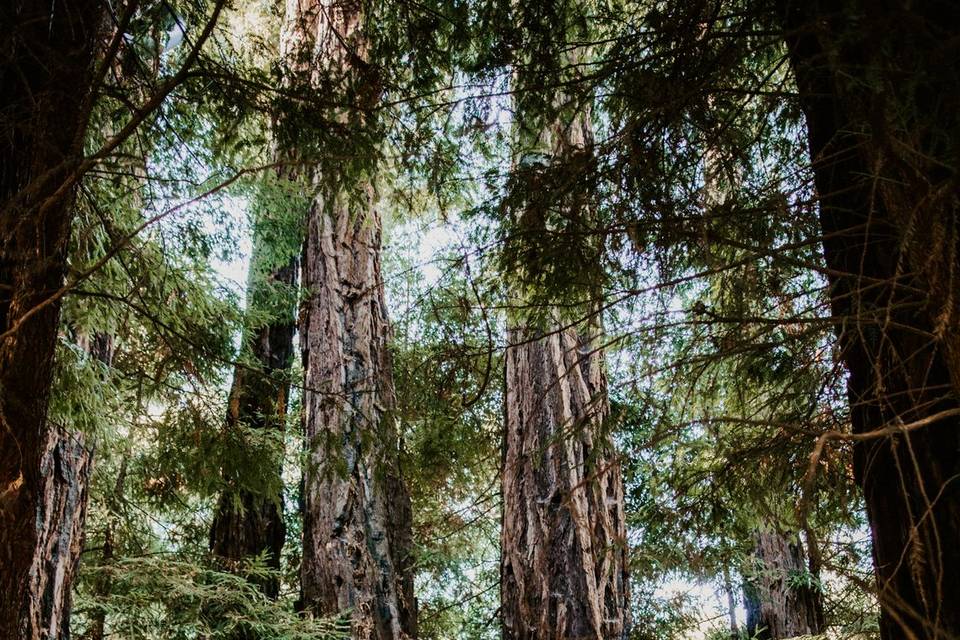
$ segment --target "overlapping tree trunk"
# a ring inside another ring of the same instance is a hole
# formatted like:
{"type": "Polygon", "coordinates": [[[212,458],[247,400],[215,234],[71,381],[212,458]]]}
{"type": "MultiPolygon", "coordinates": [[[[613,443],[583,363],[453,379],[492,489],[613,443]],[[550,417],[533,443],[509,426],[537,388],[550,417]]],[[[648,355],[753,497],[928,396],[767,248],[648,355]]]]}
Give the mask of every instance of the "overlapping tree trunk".
{"type": "Polygon", "coordinates": [[[48,299],[62,285],[75,192],[68,177],[80,158],[88,114],[84,104],[90,90],[92,66],[104,9],[100,0],[73,2],[7,2],[0,11],[4,39],[0,62],[0,120],[4,133],[0,138],[0,393],[0,567],[0,637],[26,639],[45,637],[67,606],[68,594],[75,563],[69,560],[79,549],[78,527],[82,526],[85,483],[58,483],[58,478],[82,480],[90,471],[82,445],[51,428],[46,419],[60,304],[48,299]]]}
{"type": "MultiPolygon", "coordinates": [[[[308,220],[302,271],[306,300],[301,311],[301,341],[305,374],[303,421],[308,450],[304,479],[304,522],[302,584],[304,606],[320,616],[352,611],[353,636],[362,640],[394,640],[416,636],[416,609],[413,596],[410,500],[400,476],[398,435],[393,414],[395,399],[388,343],[390,335],[381,271],[381,221],[371,180],[348,175],[329,163],[318,178],[317,194],[308,220]]],[[[332,67],[323,70],[336,89],[351,85],[360,93],[376,94],[363,77],[365,48],[359,2],[318,2],[317,39],[318,63],[332,67]]],[[[358,114],[342,112],[338,117],[345,126],[358,125],[358,114]]]]}
{"type": "Polygon", "coordinates": [[[954,48],[960,26],[960,4],[944,1],[913,3],[896,1],[835,3],[781,0],[779,8],[808,130],[834,317],[837,321],[841,356],[849,372],[848,391],[854,437],[854,471],[863,491],[872,532],[883,638],[954,638],[960,636],[960,546],[955,543],[960,524],[960,324],[956,298],[960,253],[957,188],[957,141],[960,130],[960,78],[954,48]]]}

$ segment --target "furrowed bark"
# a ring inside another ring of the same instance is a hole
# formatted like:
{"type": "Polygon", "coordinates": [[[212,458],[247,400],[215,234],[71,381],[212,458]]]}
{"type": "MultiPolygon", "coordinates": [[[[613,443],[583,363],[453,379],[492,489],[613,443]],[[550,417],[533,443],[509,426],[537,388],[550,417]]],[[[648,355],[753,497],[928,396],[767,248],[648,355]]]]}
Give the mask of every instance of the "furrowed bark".
{"type": "Polygon", "coordinates": [[[623,484],[611,440],[602,425],[608,413],[603,357],[595,343],[569,328],[547,334],[516,328],[510,330],[506,364],[506,425],[503,472],[503,498],[501,600],[504,639],[624,639],[628,632],[626,541],[623,484]]]}
{"type": "Polygon", "coordinates": [[[756,566],[752,568],[744,586],[744,605],[747,613],[746,630],[749,637],[774,640],[820,634],[823,630],[823,612],[822,597],[816,589],[804,584],[798,584],[792,578],[806,571],[802,546],[799,540],[793,541],[783,534],[775,531],[761,531],[756,534],[754,553],[756,566]]]}
{"type": "Polygon", "coordinates": [[[305,370],[304,425],[309,451],[305,480],[303,595],[305,604],[322,616],[353,610],[354,636],[363,639],[407,638],[416,635],[410,559],[411,502],[399,475],[398,442],[392,409],[395,402],[388,345],[389,330],[380,271],[380,219],[374,205],[372,188],[365,188],[365,209],[347,208],[339,197],[328,204],[319,197],[310,217],[302,278],[309,295],[302,315],[302,344],[305,370]]]}
{"type": "MultiPolygon", "coordinates": [[[[509,321],[506,361],[505,427],[502,472],[503,510],[501,536],[501,620],[503,637],[508,640],[565,640],[584,639],[609,640],[628,637],[630,625],[624,489],[619,463],[606,423],[609,413],[604,359],[598,319],[590,304],[581,306],[576,322],[550,308],[540,322],[519,311],[509,321]]],[[[525,123],[523,110],[518,109],[521,154],[531,152],[557,160],[592,154],[593,136],[589,106],[576,105],[569,117],[561,115],[538,130],[533,118],[525,123]],[[532,131],[532,141],[524,140],[532,131]]],[[[589,194],[573,193],[560,197],[558,205],[589,221],[589,194]]],[[[576,69],[583,51],[570,51],[566,63],[576,69]]],[[[519,72],[515,81],[521,88],[528,79],[519,72]]],[[[570,110],[568,105],[561,105],[560,114],[570,110]]],[[[519,309],[526,306],[520,294],[519,309]]]]}
{"type": "Polygon", "coordinates": [[[78,547],[77,527],[82,525],[86,491],[76,481],[89,474],[89,462],[77,440],[52,428],[46,420],[60,305],[50,303],[20,322],[62,285],[74,196],[72,189],[60,189],[73,166],[79,162],[86,125],[83,103],[90,90],[92,65],[105,6],[98,0],[55,2],[24,1],[4,4],[0,16],[3,32],[0,53],[0,119],[4,133],[0,138],[0,333],[9,333],[0,342],[0,566],[0,638],[38,639],[69,607],[69,585],[76,564],[68,560],[78,547]]]}
{"type": "Polygon", "coordinates": [[[50,426],[41,465],[42,490],[38,523],[38,541],[33,557],[29,574],[29,597],[27,601],[26,623],[27,637],[69,640],[70,634],[71,588],[78,569],[82,545],[90,476],[92,469],[92,454],[82,434],[69,432],[58,426],[50,426]]]}
{"type": "Polygon", "coordinates": [[[960,546],[954,543],[960,524],[960,402],[960,328],[955,297],[958,266],[957,142],[960,129],[960,78],[954,48],[960,26],[960,7],[954,2],[905,3],[900,1],[823,3],[783,0],[778,3],[807,128],[820,211],[825,262],[829,269],[833,314],[837,319],[841,356],[849,372],[848,389],[853,432],[863,437],[854,444],[854,471],[864,495],[872,533],[883,639],[960,637],[960,546]],[[875,430],[901,426],[901,432],[881,437],[869,436],[875,430]]]}
{"type": "MultiPolygon", "coordinates": [[[[412,523],[410,499],[400,475],[398,435],[394,415],[395,398],[388,344],[390,332],[381,273],[381,222],[371,181],[344,176],[333,163],[317,180],[317,194],[309,216],[302,265],[302,284],[308,295],[301,311],[301,343],[305,374],[303,424],[309,452],[304,475],[304,523],[302,575],[303,606],[318,616],[352,612],[353,636],[362,640],[398,639],[416,637],[416,606],[414,601],[411,550],[412,523]]],[[[375,83],[367,77],[359,2],[321,2],[308,15],[316,17],[318,59],[336,87],[354,84],[362,101],[378,94],[375,83]]],[[[338,116],[346,127],[353,126],[346,113],[338,116]]]]}

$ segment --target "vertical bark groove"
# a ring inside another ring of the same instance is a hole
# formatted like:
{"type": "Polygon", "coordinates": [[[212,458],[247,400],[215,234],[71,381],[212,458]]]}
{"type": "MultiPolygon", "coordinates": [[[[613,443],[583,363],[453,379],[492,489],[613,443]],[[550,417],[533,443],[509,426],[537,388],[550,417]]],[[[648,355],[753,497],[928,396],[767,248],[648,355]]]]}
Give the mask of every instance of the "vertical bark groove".
{"type": "MultiPolygon", "coordinates": [[[[381,271],[381,218],[376,206],[376,193],[369,178],[349,176],[344,167],[328,166],[317,179],[317,193],[308,219],[301,278],[307,295],[301,311],[301,343],[305,374],[303,421],[308,450],[304,481],[304,523],[302,585],[304,606],[320,616],[352,611],[353,636],[361,640],[397,640],[416,636],[416,605],[413,594],[411,505],[400,472],[398,435],[394,415],[395,397],[388,344],[390,335],[381,271]]],[[[359,3],[349,0],[334,0],[305,11],[316,34],[316,72],[312,80],[358,97],[357,109],[345,110],[336,115],[344,127],[365,126],[362,112],[380,92],[364,60],[366,50],[359,3]]]]}
{"type": "MultiPolygon", "coordinates": [[[[504,640],[625,640],[630,630],[628,570],[624,490],[620,466],[608,429],[609,406],[599,316],[590,302],[562,315],[557,308],[546,308],[543,321],[531,317],[520,286],[516,287],[517,311],[508,321],[502,485],[503,507],[501,535],[501,621],[504,640]]],[[[593,134],[589,103],[558,93],[552,97],[557,113],[546,120],[517,106],[516,136],[521,160],[532,153],[533,165],[549,171],[565,163],[575,171],[591,166],[593,134]]],[[[562,193],[526,193],[526,207],[515,215],[541,222],[540,208],[557,208],[588,230],[592,224],[589,188],[580,184],[585,176],[571,175],[561,182],[546,180],[562,193]]],[[[588,53],[583,47],[568,47],[559,56],[573,75],[579,73],[588,53]]],[[[540,78],[531,79],[521,66],[514,75],[515,88],[524,89],[532,79],[535,90],[540,90],[540,78]]],[[[589,276],[583,277],[581,298],[595,293],[589,276]]],[[[584,272],[597,271],[598,263],[581,265],[584,272]]],[[[537,190],[535,185],[521,185],[528,190],[537,190]]]]}
{"type": "Polygon", "coordinates": [[[504,513],[502,531],[501,604],[505,639],[612,639],[625,637],[628,630],[626,548],[623,484],[612,444],[602,425],[608,413],[602,352],[572,329],[557,330],[545,335],[516,327],[510,331],[506,363],[506,427],[503,472],[504,513]]]}
{"type": "Polygon", "coordinates": [[[302,281],[309,292],[302,319],[302,343],[305,370],[304,425],[309,451],[305,480],[303,602],[322,615],[353,609],[355,637],[365,639],[407,638],[416,632],[410,561],[410,500],[400,479],[396,428],[391,411],[395,402],[388,345],[389,329],[380,270],[381,223],[373,201],[373,190],[365,189],[365,209],[346,208],[339,197],[328,203],[318,198],[309,220],[302,281]]]}

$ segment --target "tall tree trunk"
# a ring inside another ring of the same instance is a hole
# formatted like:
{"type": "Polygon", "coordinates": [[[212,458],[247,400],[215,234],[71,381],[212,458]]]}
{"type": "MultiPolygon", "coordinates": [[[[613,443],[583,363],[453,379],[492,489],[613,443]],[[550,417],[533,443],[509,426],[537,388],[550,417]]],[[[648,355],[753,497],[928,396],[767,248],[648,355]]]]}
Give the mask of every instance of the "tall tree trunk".
{"type": "Polygon", "coordinates": [[[410,501],[399,476],[398,442],[392,409],[395,402],[388,346],[389,331],[380,270],[380,218],[374,206],[372,188],[365,187],[365,209],[347,207],[339,194],[331,202],[319,197],[310,216],[302,278],[309,295],[303,314],[302,342],[305,372],[304,427],[310,452],[305,475],[303,586],[305,603],[322,615],[353,609],[356,638],[402,638],[414,635],[415,621],[410,560],[410,501]]]}
{"type": "Polygon", "coordinates": [[[854,471],[863,491],[872,532],[883,638],[954,638],[960,636],[960,546],[954,543],[960,524],[960,404],[960,317],[956,305],[958,253],[957,142],[960,138],[960,78],[954,49],[960,27],[960,5],[955,2],[851,1],[839,3],[781,0],[779,7],[807,126],[820,212],[825,260],[829,270],[833,313],[837,319],[841,356],[849,372],[848,391],[855,442],[854,471]]]}
{"type": "Polygon", "coordinates": [[[731,638],[738,639],[740,632],[737,620],[736,605],[736,599],[729,569],[725,562],[723,567],[722,578],[727,610],[727,615],[730,627],[730,632],[731,638]]]}
{"type": "Polygon", "coordinates": [[[309,295],[302,315],[302,343],[305,373],[304,426],[309,452],[305,476],[304,550],[302,579],[304,603],[319,614],[328,615],[353,609],[355,638],[384,640],[415,636],[415,616],[410,559],[411,502],[399,475],[398,440],[392,409],[395,401],[388,347],[389,331],[380,270],[380,217],[374,206],[372,188],[364,188],[366,207],[348,207],[339,195],[329,202],[319,197],[309,220],[302,281],[309,295]]]}
{"type": "MultiPolygon", "coordinates": [[[[541,321],[527,314],[521,294],[517,312],[509,321],[506,361],[505,425],[502,476],[503,509],[501,535],[501,617],[503,637],[508,640],[626,639],[630,628],[624,488],[619,464],[606,421],[609,414],[604,357],[594,303],[579,306],[580,319],[549,308],[541,321]]],[[[534,153],[577,167],[590,167],[593,137],[589,106],[564,104],[566,96],[555,96],[559,114],[550,123],[518,106],[517,135],[521,154],[534,153]]],[[[529,194],[530,208],[517,214],[539,220],[537,198],[546,198],[545,208],[560,207],[590,228],[590,194],[579,188],[584,176],[573,175],[566,180],[579,186],[565,193],[529,194]]],[[[583,50],[568,50],[561,59],[575,70],[583,60],[583,50]]],[[[518,89],[540,84],[523,69],[515,77],[518,89]]],[[[583,290],[590,296],[590,283],[583,290]]]]}
{"type": "MultiPolygon", "coordinates": [[[[253,328],[248,347],[258,370],[238,365],[235,370],[227,411],[227,430],[242,425],[258,429],[284,431],[289,387],[288,375],[293,355],[295,303],[265,325],[253,328]]],[[[266,553],[268,567],[280,569],[281,553],[285,537],[281,494],[265,495],[240,488],[227,488],[220,497],[210,533],[210,549],[235,569],[241,561],[266,553]]],[[[296,259],[277,269],[268,269],[265,275],[260,264],[265,248],[259,245],[266,240],[255,235],[248,290],[249,307],[255,308],[271,283],[291,288],[296,284],[296,259]]],[[[260,585],[271,598],[278,596],[279,584],[274,578],[260,585]]],[[[279,488],[282,484],[278,465],[273,485],[279,488]]]]}
{"type": "Polygon", "coordinates": [[[549,334],[514,327],[509,333],[510,346],[506,357],[506,427],[503,468],[503,522],[502,526],[501,603],[504,639],[625,639],[629,626],[623,481],[610,439],[602,424],[608,413],[603,357],[596,344],[572,329],[555,329],[549,334]]]}
{"type": "Polygon", "coordinates": [[[43,637],[47,616],[63,609],[65,602],[46,603],[41,600],[52,592],[68,593],[73,571],[62,560],[74,552],[74,541],[64,548],[53,526],[72,530],[82,522],[84,491],[71,483],[59,484],[56,476],[81,478],[88,472],[88,462],[78,442],[50,427],[46,420],[60,305],[46,299],[62,285],[75,190],[65,187],[66,179],[80,157],[86,124],[84,102],[90,90],[91,70],[104,5],[98,0],[74,2],[26,0],[4,4],[0,12],[3,42],[0,46],[0,123],[4,132],[0,139],[0,481],[0,637],[26,639],[43,637]]]}
{"type": "MultiPolygon", "coordinates": [[[[318,615],[330,615],[352,610],[354,638],[383,640],[416,637],[416,621],[411,554],[412,526],[410,498],[400,477],[398,433],[394,414],[395,398],[388,344],[390,335],[381,271],[381,221],[371,180],[349,176],[331,162],[318,178],[318,192],[309,216],[303,260],[302,281],[307,297],[301,312],[301,341],[305,374],[303,425],[309,451],[304,477],[304,519],[302,579],[303,605],[318,615]]],[[[316,51],[337,88],[354,85],[361,100],[376,96],[375,82],[366,76],[365,43],[360,28],[360,3],[340,0],[322,3],[319,19],[316,51]]],[[[363,115],[353,112],[338,114],[345,126],[362,126],[363,115]]]]}
{"type": "MultiPolygon", "coordinates": [[[[284,431],[290,385],[289,376],[293,355],[297,307],[291,290],[296,286],[299,256],[295,253],[288,255],[286,248],[269,244],[276,234],[266,229],[276,221],[261,219],[254,224],[253,247],[247,283],[247,307],[256,312],[271,311],[271,318],[259,326],[251,327],[244,343],[258,369],[252,370],[242,365],[236,367],[229,397],[226,423],[229,430],[240,423],[254,428],[284,431]],[[289,291],[277,292],[278,286],[289,291]]],[[[268,567],[279,569],[286,532],[283,516],[282,494],[263,495],[244,490],[227,488],[221,495],[210,533],[210,550],[233,566],[245,559],[268,552],[268,567]]],[[[310,77],[310,57],[315,43],[318,5],[311,1],[288,4],[286,17],[281,29],[279,46],[282,83],[288,89],[294,84],[310,77]]],[[[277,170],[277,177],[290,188],[297,188],[307,180],[292,167],[296,152],[275,140],[274,158],[277,162],[292,161],[277,170]]],[[[274,579],[260,585],[268,596],[277,597],[280,584],[274,579]]],[[[281,138],[285,114],[279,113],[275,119],[275,138],[281,138]]],[[[275,486],[282,487],[280,466],[276,468],[275,486]]],[[[275,219],[285,219],[287,215],[276,215],[275,219]]]]}
{"type": "Polygon", "coordinates": [[[799,584],[792,578],[806,572],[803,549],[799,539],[793,542],[784,534],[774,531],[759,531],[756,535],[754,554],[756,566],[752,567],[744,586],[744,605],[747,613],[746,628],[749,637],[774,640],[820,634],[823,630],[823,614],[822,597],[819,591],[807,584],[799,584]]]}

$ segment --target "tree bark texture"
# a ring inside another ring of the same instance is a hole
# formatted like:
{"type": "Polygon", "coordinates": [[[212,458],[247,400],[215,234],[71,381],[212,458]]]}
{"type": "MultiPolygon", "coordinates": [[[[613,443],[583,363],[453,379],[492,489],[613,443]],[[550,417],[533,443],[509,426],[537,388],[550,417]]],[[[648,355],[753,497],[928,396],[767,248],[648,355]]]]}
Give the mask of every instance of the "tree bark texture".
{"type": "Polygon", "coordinates": [[[824,255],[830,278],[833,314],[837,320],[841,356],[849,372],[848,391],[855,442],[853,469],[864,494],[872,532],[883,638],[952,638],[960,636],[960,546],[955,543],[960,524],[960,402],[960,325],[956,298],[958,265],[957,142],[960,138],[960,76],[954,47],[960,27],[960,5],[954,2],[806,2],[781,0],[779,7],[804,114],[820,207],[824,255]],[[896,431],[878,437],[879,428],[896,431]]]}
{"type": "Polygon", "coordinates": [[[73,580],[76,576],[83,544],[83,535],[92,462],[92,454],[82,434],[69,432],[58,426],[51,426],[47,432],[47,441],[41,463],[42,490],[37,523],[37,541],[28,575],[30,596],[26,599],[26,638],[44,638],[66,640],[70,638],[69,623],[73,580]]]}
{"type": "Polygon", "coordinates": [[[752,568],[744,586],[744,604],[746,611],[746,629],[749,637],[772,640],[819,634],[823,632],[823,613],[822,598],[819,592],[805,583],[796,581],[795,577],[806,573],[803,549],[799,540],[793,541],[783,534],[775,531],[761,531],[756,534],[754,557],[756,566],[752,568]]]}
{"type": "Polygon", "coordinates": [[[74,194],[69,176],[82,152],[87,116],[84,102],[90,90],[91,72],[104,6],[99,0],[74,2],[25,0],[0,7],[0,124],[4,133],[0,138],[0,334],[0,490],[0,637],[27,639],[44,637],[45,618],[64,610],[74,563],[63,561],[77,550],[76,526],[82,524],[86,491],[69,480],[89,474],[89,464],[80,442],[48,425],[46,419],[60,306],[47,298],[62,285],[74,194]]]}
{"type": "MultiPolygon", "coordinates": [[[[381,221],[371,180],[349,176],[334,165],[320,170],[316,196],[308,220],[301,274],[306,300],[301,311],[301,342],[305,375],[303,422],[309,452],[304,475],[304,523],[302,581],[304,607],[321,616],[352,611],[354,637],[363,640],[396,639],[416,637],[416,607],[413,594],[411,504],[400,474],[398,435],[394,415],[395,397],[388,344],[390,335],[381,271],[381,221]]],[[[316,57],[334,88],[353,86],[362,100],[376,94],[375,87],[367,87],[360,5],[350,0],[318,3],[320,9],[306,12],[316,24],[316,57]]],[[[346,113],[336,116],[346,127],[352,126],[346,113]]]]}
{"type": "MultiPolygon", "coordinates": [[[[284,430],[288,400],[289,385],[288,374],[292,363],[295,308],[290,308],[288,312],[265,325],[253,328],[249,349],[258,368],[254,369],[241,365],[236,366],[228,403],[226,429],[235,428],[240,424],[259,429],[284,430]]],[[[210,550],[235,567],[244,560],[266,553],[268,567],[279,570],[286,529],[283,520],[282,495],[264,495],[240,488],[227,488],[220,497],[210,533],[210,550]]],[[[259,261],[256,255],[252,259],[248,299],[254,305],[261,296],[257,288],[276,283],[291,288],[296,284],[297,259],[265,275],[257,272],[259,261]]],[[[276,597],[280,587],[276,580],[269,580],[260,586],[271,597],[276,597]]],[[[276,470],[276,486],[282,486],[279,466],[276,470]]]]}
{"type": "Polygon", "coordinates": [[[304,427],[309,449],[305,480],[303,583],[304,604],[325,616],[353,608],[355,638],[368,639],[404,638],[414,636],[415,620],[410,559],[411,502],[399,475],[398,440],[392,409],[395,403],[388,343],[390,333],[380,272],[380,218],[374,206],[372,189],[365,187],[365,207],[346,207],[339,196],[331,202],[318,198],[309,220],[302,281],[309,294],[302,315],[302,343],[305,374],[304,427]]]}
{"type": "MultiPolygon", "coordinates": [[[[613,640],[627,637],[630,629],[628,567],[623,483],[620,466],[606,422],[609,414],[604,357],[600,342],[599,319],[592,302],[564,315],[554,308],[530,314],[520,286],[516,294],[518,311],[508,321],[502,485],[503,507],[501,535],[501,621],[504,640],[613,640]]],[[[589,100],[580,101],[558,93],[552,97],[558,114],[546,119],[517,105],[516,135],[520,157],[532,152],[536,165],[546,160],[548,172],[553,166],[590,167],[593,139],[589,100]]],[[[516,214],[538,218],[536,198],[546,198],[545,208],[557,207],[589,229],[591,214],[589,189],[582,186],[583,176],[571,175],[568,181],[576,186],[564,192],[529,196],[534,208],[516,214]]],[[[576,74],[585,61],[585,49],[565,47],[562,66],[576,74]]],[[[542,90],[541,78],[530,78],[522,65],[513,78],[518,89],[542,90]]],[[[591,294],[588,281],[582,293],[591,294]]],[[[592,265],[583,265],[585,271],[593,271],[592,265]]]]}
{"type": "Polygon", "coordinates": [[[606,639],[625,638],[629,627],[627,590],[628,586],[623,485],[610,437],[602,427],[608,412],[603,353],[572,329],[555,330],[546,335],[517,328],[510,330],[506,364],[506,428],[504,449],[501,596],[504,639],[606,639]]]}

